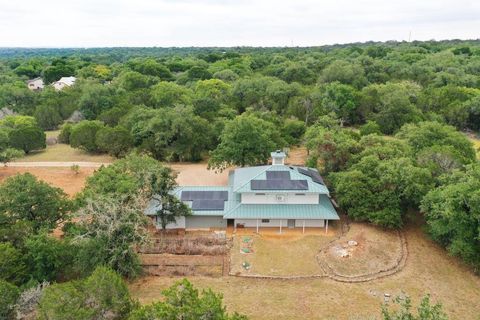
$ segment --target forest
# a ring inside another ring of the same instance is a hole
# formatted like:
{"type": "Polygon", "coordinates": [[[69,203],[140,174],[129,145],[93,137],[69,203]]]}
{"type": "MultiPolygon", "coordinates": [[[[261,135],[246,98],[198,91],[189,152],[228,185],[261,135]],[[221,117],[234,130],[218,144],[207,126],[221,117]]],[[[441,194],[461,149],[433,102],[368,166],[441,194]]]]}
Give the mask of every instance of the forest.
{"type": "MultiPolygon", "coordinates": [[[[388,229],[403,228],[413,216],[424,220],[427,235],[464,261],[476,272],[480,272],[480,168],[477,152],[469,138],[477,136],[480,129],[480,41],[452,41],[366,43],[304,48],[180,48],[0,49],[0,116],[0,160],[6,162],[46,147],[45,131],[60,129],[59,141],[94,154],[105,153],[121,159],[107,168],[103,168],[89,178],[84,191],[74,199],[28,174],[12,177],[0,186],[0,293],[18,291],[10,300],[14,301],[48,281],[65,282],[48,286],[39,302],[43,319],[61,319],[64,310],[82,311],[75,319],[89,319],[102,312],[102,303],[108,304],[117,319],[149,319],[172,310],[179,284],[165,293],[172,298],[153,306],[138,307],[129,297],[119,275],[129,278],[139,275],[139,262],[133,249],[145,241],[146,228],[138,209],[153,194],[160,194],[177,210],[185,210],[167,194],[175,186],[174,173],[160,162],[190,162],[207,161],[211,170],[224,170],[229,167],[266,164],[272,150],[300,146],[308,149],[308,166],[319,168],[340,208],[353,220],[366,222],[388,229]],[[109,281],[119,286],[115,297],[101,297],[96,307],[86,306],[92,292],[101,292],[109,281]],[[75,85],[58,90],[49,84],[69,76],[76,77],[75,85]],[[27,80],[41,77],[46,85],[42,90],[29,90],[27,80]],[[63,295],[70,295],[72,303],[62,310],[54,303],[63,295]],[[47,237],[61,222],[65,236],[62,240],[47,237]],[[74,222],[69,218],[74,211],[77,218],[74,222]]],[[[197,313],[215,304],[219,319],[244,319],[239,314],[227,315],[220,298],[212,292],[203,293],[203,300],[189,283],[182,283],[193,297],[197,313]]],[[[12,305],[0,306],[0,314],[11,316],[12,305]]]]}

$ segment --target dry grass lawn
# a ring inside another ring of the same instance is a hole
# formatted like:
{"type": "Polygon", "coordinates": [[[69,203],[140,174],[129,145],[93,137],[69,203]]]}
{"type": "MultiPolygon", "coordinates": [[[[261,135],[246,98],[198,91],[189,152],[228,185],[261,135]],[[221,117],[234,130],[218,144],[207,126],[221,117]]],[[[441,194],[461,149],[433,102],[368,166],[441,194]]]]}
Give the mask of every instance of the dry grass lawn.
{"type": "MultiPolygon", "coordinates": [[[[398,295],[403,291],[411,296],[415,304],[425,293],[431,293],[433,301],[441,301],[451,319],[479,319],[480,311],[480,278],[473,273],[457,259],[448,256],[445,251],[426,237],[420,227],[410,227],[405,231],[409,249],[409,255],[405,268],[400,272],[389,277],[368,282],[351,284],[338,282],[329,279],[295,280],[266,280],[235,277],[210,278],[204,277],[188,277],[199,288],[210,288],[224,294],[224,300],[229,310],[243,313],[254,319],[369,319],[373,315],[379,319],[383,293],[398,295]]],[[[146,277],[133,282],[130,287],[134,296],[144,303],[149,303],[161,297],[161,291],[175,282],[179,278],[165,277],[146,277]]]]}
{"type": "Polygon", "coordinates": [[[17,161],[22,162],[46,162],[50,161],[59,162],[93,162],[108,163],[114,161],[114,158],[105,154],[91,154],[86,152],[79,149],[75,149],[66,144],[55,144],[47,147],[46,149],[39,151],[32,152],[24,157],[17,160],[17,161]]]}
{"type": "Polygon", "coordinates": [[[277,230],[273,230],[268,233],[262,231],[260,235],[255,234],[253,231],[249,234],[235,235],[231,254],[231,271],[235,274],[249,274],[273,276],[300,276],[323,275],[322,270],[316,260],[316,256],[320,249],[333,240],[336,233],[330,227],[329,235],[324,235],[323,230],[314,235],[307,231],[307,234],[302,235],[300,230],[293,231],[286,229],[284,234],[279,235],[277,230]],[[251,267],[248,271],[241,265],[247,261],[251,267]],[[241,249],[248,247],[252,253],[242,253],[241,249]]]}

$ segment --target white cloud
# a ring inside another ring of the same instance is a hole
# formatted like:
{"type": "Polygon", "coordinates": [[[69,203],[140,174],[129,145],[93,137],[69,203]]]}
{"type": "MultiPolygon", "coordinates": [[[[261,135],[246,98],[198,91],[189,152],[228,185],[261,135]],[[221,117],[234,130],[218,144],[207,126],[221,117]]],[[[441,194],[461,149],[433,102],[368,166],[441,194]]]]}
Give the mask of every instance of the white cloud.
{"type": "Polygon", "coordinates": [[[412,38],[418,40],[459,38],[464,39],[478,38],[480,27],[480,2],[463,0],[406,0],[400,1],[370,0],[340,0],[334,1],[294,0],[290,1],[274,0],[70,0],[26,0],[20,1],[0,0],[0,46],[69,47],[114,46],[225,46],[248,45],[257,46],[316,45],[374,40],[406,40],[412,31],[412,38]]]}

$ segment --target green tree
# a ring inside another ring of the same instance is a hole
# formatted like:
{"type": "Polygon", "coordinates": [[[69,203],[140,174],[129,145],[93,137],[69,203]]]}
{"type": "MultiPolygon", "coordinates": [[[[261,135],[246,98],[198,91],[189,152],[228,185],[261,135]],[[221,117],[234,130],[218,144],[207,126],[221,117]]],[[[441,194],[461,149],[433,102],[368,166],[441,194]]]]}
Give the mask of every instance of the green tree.
{"type": "Polygon", "coordinates": [[[20,290],[14,285],[10,283],[0,279],[0,319],[13,319],[14,308],[17,300],[20,295],[20,290]]]}
{"type": "Polygon", "coordinates": [[[133,308],[135,304],[129,294],[127,285],[120,276],[113,271],[103,267],[99,267],[87,278],[83,280],[56,284],[46,287],[38,307],[38,318],[43,320],[52,319],[73,319],[78,320],[101,319],[125,319],[133,308]]]}
{"type": "Polygon", "coordinates": [[[98,196],[94,199],[87,199],[84,206],[76,214],[78,225],[79,234],[73,237],[73,241],[77,244],[79,253],[76,258],[76,264],[80,273],[88,273],[93,268],[99,265],[105,265],[126,277],[135,278],[141,271],[140,261],[136,249],[147,244],[149,238],[147,228],[149,221],[143,211],[147,206],[148,198],[143,194],[127,197],[118,197],[98,196]]]}
{"type": "Polygon", "coordinates": [[[480,270],[480,169],[480,165],[476,164],[468,166],[466,171],[455,170],[452,175],[447,175],[443,177],[441,186],[430,191],[422,200],[421,208],[425,215],[428,228],[427,230],[433,239],[445,247],[453,255],[461,257],[462,259],[473,266],[477,271],[480,270]]]}
{"type": "Polygon", "coordinates": [[[363,119],[370,120],[375,120],[380,126],[383,133],[388,134],[394,133],[406,123],[421,121],[422,117],[421,111],[417,108],[417,101],[420,94],[420,87],[414,83],[405,81],[397,83],[375,84],[364,88],[361,93],[361,100],[360,112],[363,119]]]}
{"type": "Polygon", "coordinates": [[[59,280],[61,275],[66,275],[71,268],[71,264],[73,260],[73,247],[68,244],[66,240],[60,240],[43,233],[38,235],[33,235],[26,239],[24,247],[26,252],[25,259],[27,263],[31,279],[42,283],[44,280],[50,282],[59,280]]]}
{"type": "Polygon", "coordinates": [[[153,178],[157,183],[162,182],[164,189],[171,190],[176,187],[175,174],[169,167],[164,166],[158,161],[149,156],[143,155],[130,154],[124,158],[116,161],[107,167],[102,167],[91,176],[87,178],[86,184],[84,189],[79,197],[84,198],[94,198],[97,196],[106,196],[121,197],[138,194],[140,190],[148,196],[154,195],[151,189],[153,178]]]}
{"type": "Polygon", "coordinates": [[[210,168],[223,170],[232,165],[244,166],[249,165],[256,165],[266,163],[270,156],[270,152],[274,151],[279,145],[279,131],[274,125],[253,115],[245,115],[238,116],[233,120],[227,122],[223,131],[220,137],[220,143],[214,151],[212,151],[208,166],[210,168]]]}
{"type": "Polygon", "coordinates": [[[84,120],[73,126],[69,137],[70,145],[74,148],[79,148],[84,150],[88,152],[98,152],[99,149],[96,143],[96,138],[97,132],[104,128],[103,123],[97,120],[92,121],[84,120]]]}
{"type": "Polygon", "coordinates": [[[349,216],[355,220],[368,221],[376,225],[391,228],[398,228],[403,225],[404,213],[408,208],[414,208],[418,206],[422,198],[433,186],[431,175],[427,169],[415,167],[409,158],[397,158],[382,160],[377,155],[370,155],[364,157],[357,163],[350,167],[348,171],[333,173],[332,178],[338,202],[347,212],[349,216]]]}
{"type": "Polygon", "coordinates": [[[335,60],[330,64],[321,72],[320,79],[323,82],[333,82],[337,81],[344,84],[349,84],[354,86],[358,88],[366,84],[365,72],[361,65],[343,60],[335,60]]]}
{"type": "Polygon", "coordinates": [[[356,111],[357,105],[357,95],[356,91],[352,86],[339,83],[340,82],[333,82],[326,85],[323,92],[322,97],[322,104],[327,112],[334,112],[342,121],[350,124],[358,122],[358,116],[356,111]]]}
{"type": "Polygon", "coordinates": [[[6,130],[2,130],[0,127],[0,162],[2,162],[6,165],[7,162],[9,162],[14,159],[23,156],[24,152],[16,149],[10,148],[9,147],[9,138],[7,133],[6,130]]]}
{"type": "Polygon", "coordinates": [[[246,317],[235,313],[230,315],[226,312],[226,308],[222,304],[222,296],[210,290],[204,290],[200,292],[196,289],[193,286],[188,280],[184,279],[176,283],[171,287],[163,292],[164,300],[150,305],[143,306],[132,312],[128,319],[133,320],[168,319],[168,320],[181,319],[189,320],[200,319],[235,320],[246,320],[246,317]]]}
{"type": "Polygon", "coordinates": [[[414,152],[418,153],[427,148],[434,147],[432,146],[452,147],[452,152],[454,152],[456,157],[461,163],[466,164],[475,161],[476,157],[472,142],[468,140],[468,138],[460,132],[456,131],[454,127],[438,123],[439,122],[423,122],[416,124],[407,124],[401,128],[396,137],[406,140],[411,146],[414,152]]]}
{"type": "Polygon", "coordinates": [[[415,315],[411,310],[412,306],[411,299],[407,296],[404,300],[396,299],[394,303],[399,305],[399,310],[391,311],[387,305],[382,305],[382,314],[383,320],[448,320],[448,316],[443,311],[441,303],[439,303],[432,305],[430,301],[430,296],[426,294],[422,299],[420,304],[417,309],[417,314],[415,315]]]}
{"type": "Polygon", "coordinates": [[[46,149],[46,135],[43,130],[37,127],[21,127],[13,130],[9,132],[10,145],[15,149],[23,150],[27,154],[33,150],[46,149]]]}
{"type": "Polygon", "coordinates": [[[344,170],[347,166],[349,161],[353,155],[359,151],[358,138],[350,131],[346,130],[342,130],[338,127],[331,129],[326,128],[320,124],[316,124],[308,129],[305,135],[306,146],[310,152],[310,161],[316,165],[317,160],[320,160],[323,168],[322,172],[329,173],[344,170]]]}
{"type": "Polygon", "coordinates": [[[120,157],[126,155],[133,145],[133,139],[129,131],[122,127],[118,126],[113,128],[109,127],[105,127],[98,130],[96,134],[95,143],[100,151],[106,152],[111,155],[116,157],[120,157]]]}
{"type": "Polygon", "coordinates": [[[183,104],[185,105],[190,103],[192,94],[190,90],[186,88],[175,83],[169,82],[159,82],[157,85],[153,86],[151,92],[153,105],[158,108],[165,107],[172,107],[178,104],[183,104]]]}
{"type": "Polygon", "coordinates": [[[7,281],[18,285],[22,284],[27,278],[27,268],[23,257],[21,252],[17,249],[9,242],[2,242],[0,245],[0,280],[7,281]]]}
{"type": "Polygon", "coordinates": [[[70,208],[70,202],[65,194],[61,189],[53,187],[42,181],[38,181],[36,177],[29,173],[24,173],[8,178],[4,183],[0,185],[0,229],[8,228],[20,222],[25,222],[36,232],[43,228],[51,230],[65,217],[70,208]]]}
{"type": "Polygon", "coordinates": [[[62,123],[63,120],[59,112],[55,107],[46,105],[41,105],[36,108],[34,115],[37,121],[39,126],[44,130],[53,130],[57,129],[58,125],[62,123]]]}

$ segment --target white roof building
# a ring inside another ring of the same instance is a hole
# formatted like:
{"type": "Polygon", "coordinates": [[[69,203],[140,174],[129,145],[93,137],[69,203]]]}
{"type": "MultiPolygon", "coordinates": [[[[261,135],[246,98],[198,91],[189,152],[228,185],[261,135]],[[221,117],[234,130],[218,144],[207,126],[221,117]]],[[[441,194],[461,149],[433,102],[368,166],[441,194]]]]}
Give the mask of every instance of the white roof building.
{"type": "Polygon", "coordinates": [[[59,80],[53,83],[52,86],[57,90],[61,90],[65,87],[69,87],[75,84],[76,80],[76,77],[71,76],[69,77],[63,77],[59,80]]]}
{"type": "Polygon", "coordinates": [[[27,85],[30,90],[34,90],[34,91],[43,89],[44,87],[44,83],[42,78],[38,77],[27,81],[27,85]]]}

